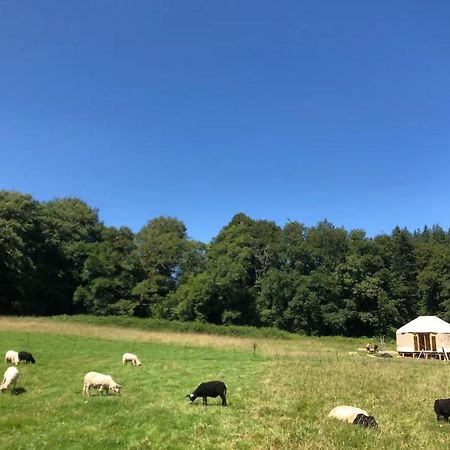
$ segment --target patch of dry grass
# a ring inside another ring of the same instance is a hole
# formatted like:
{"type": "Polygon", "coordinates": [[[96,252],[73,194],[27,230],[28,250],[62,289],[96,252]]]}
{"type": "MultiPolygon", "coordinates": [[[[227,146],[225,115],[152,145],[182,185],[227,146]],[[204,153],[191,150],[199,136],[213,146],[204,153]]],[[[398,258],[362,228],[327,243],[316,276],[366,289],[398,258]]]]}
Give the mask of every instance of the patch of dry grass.
{"type": "Polygon", "coordinates": [[[236,337],[217,335],[193,333],[182,333],[158,331],[148,331],[136,329],[103,325],[96,325],[66,322],[61,322],[39,317],[0,317],[0,329],[21,332],[32,332],[54,334],[69,336],[82,336],[108,340],[118,340],[136,342],[155,342],[171,344],[179,344],[196,347],[209,347],[233,349],[241,351],[253,351],[254,344],[256,344],[256,352],[269,356],[305,356],[320,353],[334,353],[336,349],[329,338],[318,339],[305,337],[300,341],[296,341],[277,339],[236,337]]]}

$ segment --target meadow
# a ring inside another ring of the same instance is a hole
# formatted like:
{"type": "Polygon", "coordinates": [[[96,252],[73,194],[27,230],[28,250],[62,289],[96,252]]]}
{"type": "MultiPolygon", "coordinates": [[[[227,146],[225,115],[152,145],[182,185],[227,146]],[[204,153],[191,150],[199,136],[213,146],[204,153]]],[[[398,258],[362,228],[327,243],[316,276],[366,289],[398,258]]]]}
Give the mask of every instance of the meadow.
{"type": "MultiPolygon", "coordinates": [[[[396,358],[386,359],[369,357],[363,352],[349,354],[366,345],[364,339],[296,337],[292,339],[232,336],[140,329],[79,321],[32,318],[4,318],[0,319],[0,352],[10,349],[31,351],[38,362],[34,365],[21,364],[17,395],[11,395],[9,391],[0,396],[0,448],[29,449],[102,449],[106,448],[163,449],[440,449],[450,448],[450,423],[437,422],[433,409],[435,398],[450,397],[449,366],[445,362],[396,358]],[[339,403],[359,406],[375,416],[380,427],[376,430],[368,430],[326,418],[328,412],[339,403]],[[111,374],[123,387],[122,396],[99,397],[93,389],[89,399],[82,397],[83,375],[90,370],[111,374]],[[210,400],[206,408],[199,399],[191,406],[186,397],[201,381],[221,378],[228,386],[228,407],[221,407],[219,398],[210,400]],[[138,354],[142,362],[140,367],[122,366],[121,355],[128,351],[138,354]]],[[[3,372],[8,367],[2,360],[3,372]]]]}

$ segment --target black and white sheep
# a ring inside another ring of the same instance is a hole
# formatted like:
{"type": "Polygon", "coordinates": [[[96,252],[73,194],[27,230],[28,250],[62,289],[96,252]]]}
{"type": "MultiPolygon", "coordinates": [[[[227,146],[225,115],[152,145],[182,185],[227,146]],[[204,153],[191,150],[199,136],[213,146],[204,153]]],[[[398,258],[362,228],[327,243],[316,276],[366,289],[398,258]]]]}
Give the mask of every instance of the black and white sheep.
{"type": "Polygon", "coordinates": [[[90,389],[91,387],[98,388],[100,396],[101,396],[104,390],[107,396],[110,390],[114,392],[119,395],[121,390],[122,386],[115,382],[110,375],[107,375],[96,372],[87,372],[84,378],[83,396],[89,396],[90,389]]]}
{"type": "Polygon", "coordinates": [[[34,358],[31,353],[24,351],[20,351],[18,354],[18,358],[20,362],[22,361],[28,362],[33,364],[36,362],[34,358]]]}
{"type": "Polygon", "coordinates": [[[12,394],[14,394],[16,385],[19,375],[19,373],[17,368],[13,366],[9,367],[8,367],[4,374],[3,380],[1,386],[0,384],[0,389],[3,393],[5,391],[10,387],[8,386],[13,385],[12,392],[12,394]]]}
{"type": "Polygon", "coordinates": [[[19,364],[19,359],[18,352],[17,352],[13,350],[8,350],[5,355],[5,363],[11,363],[17,365],[19,364]]]}
{"type": "Polygon", "coordinates": [[[207,397],[211,397],[215,398],[218,396],[220,396],[222,400],[222,406],[227,406],[226,395],[226,385],[221,381],[208,381],[200,384],[192,393],[187,395],[189,398],[191,403],[195,401],[195,398],[202,397],[203,401],[203,405],[207,405],[207,397]]]}
{"type": "Polygon", "coordinates": [[[434,410],[437,416],[437,420],[441,420],[442,417],[444,421],[448,421],[449,420],[450,412],[450,398],[447,399],[439,399],[435,400],[434,405],[434,410]]]}
{"type": "Polygon", "coordinates": [[[328,417],[336,418],[343,421],[357,425],[361,425],[365,427],[372,428],[376,428],[378,425],[374,417],[369,415],[366,411],[356,407],[350,406],[337,406],[331,410],[331,411],[328,415],[328,417]]]}

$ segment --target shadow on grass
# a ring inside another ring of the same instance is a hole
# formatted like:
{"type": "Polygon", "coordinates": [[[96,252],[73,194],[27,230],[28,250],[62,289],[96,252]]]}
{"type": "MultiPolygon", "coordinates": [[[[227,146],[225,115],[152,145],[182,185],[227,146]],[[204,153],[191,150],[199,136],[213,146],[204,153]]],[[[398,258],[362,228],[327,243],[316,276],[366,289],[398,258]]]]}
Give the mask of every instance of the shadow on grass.
{"type": "Polygon", "coordinates": [[[21,395],[27,392],[27,390],[23,387],[19,387],[15,389],[14,394],[17,395],[21,395]]]}
{"type": "Polygon", "coordinates": [[[226,408],[226,407],[230,406],[230,403],[225,404],[227,405],[223,405],[220,403],[209,403],[206,405],[203,404],[199,402],[200,403],[192,402],[194,403],[189,403],[188,401],[188,406],[193,407],[203,407],[207,408],[212,407],[222,407],[226,408]]]}

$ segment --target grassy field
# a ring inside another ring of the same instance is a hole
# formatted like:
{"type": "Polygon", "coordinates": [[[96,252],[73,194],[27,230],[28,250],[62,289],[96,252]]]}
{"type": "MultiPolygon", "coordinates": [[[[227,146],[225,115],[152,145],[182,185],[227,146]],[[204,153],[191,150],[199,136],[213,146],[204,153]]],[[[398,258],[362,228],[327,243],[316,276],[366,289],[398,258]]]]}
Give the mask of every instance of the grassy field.
{"type": "Polygon", "coordinates": [[[365,340],[337,338],[303,338],[291,340],[202,335],[128,329],[45,319],[0,318],[0,352],[10,349],[31,351],[37,360],[36,365],[20,365],[19,395],[12,395],[8,392],[0,396],[0,448],[29,449],[101,449],[105,448],[204,449],[450,449],[450,424],[437,422],[433,410],[433,401],[439,397],[450,397],[449,365],[445,362],[372,358],[362,354],[349,354],[365,344],[365,340]],[[87,401],[82,396],[83,375],[90,370],[111,374],[124,388],[121,396],[99,397],[95,392],[87,401]],[[377,418],[379,430],[368,430],[325,418],[329,411],[338,404],[355,405],[367,410],[377,418]],[[220,407],[220,398],[209,400],[210,406],[203,407],[200,398],[191,406],[185,396],[201,382],[211,379],[223,379],[228,387],[228,407],[220,407]],[[137,353],[144,364],[140,367],[122,366],[121,355],[127,351],[137,353]]]}

